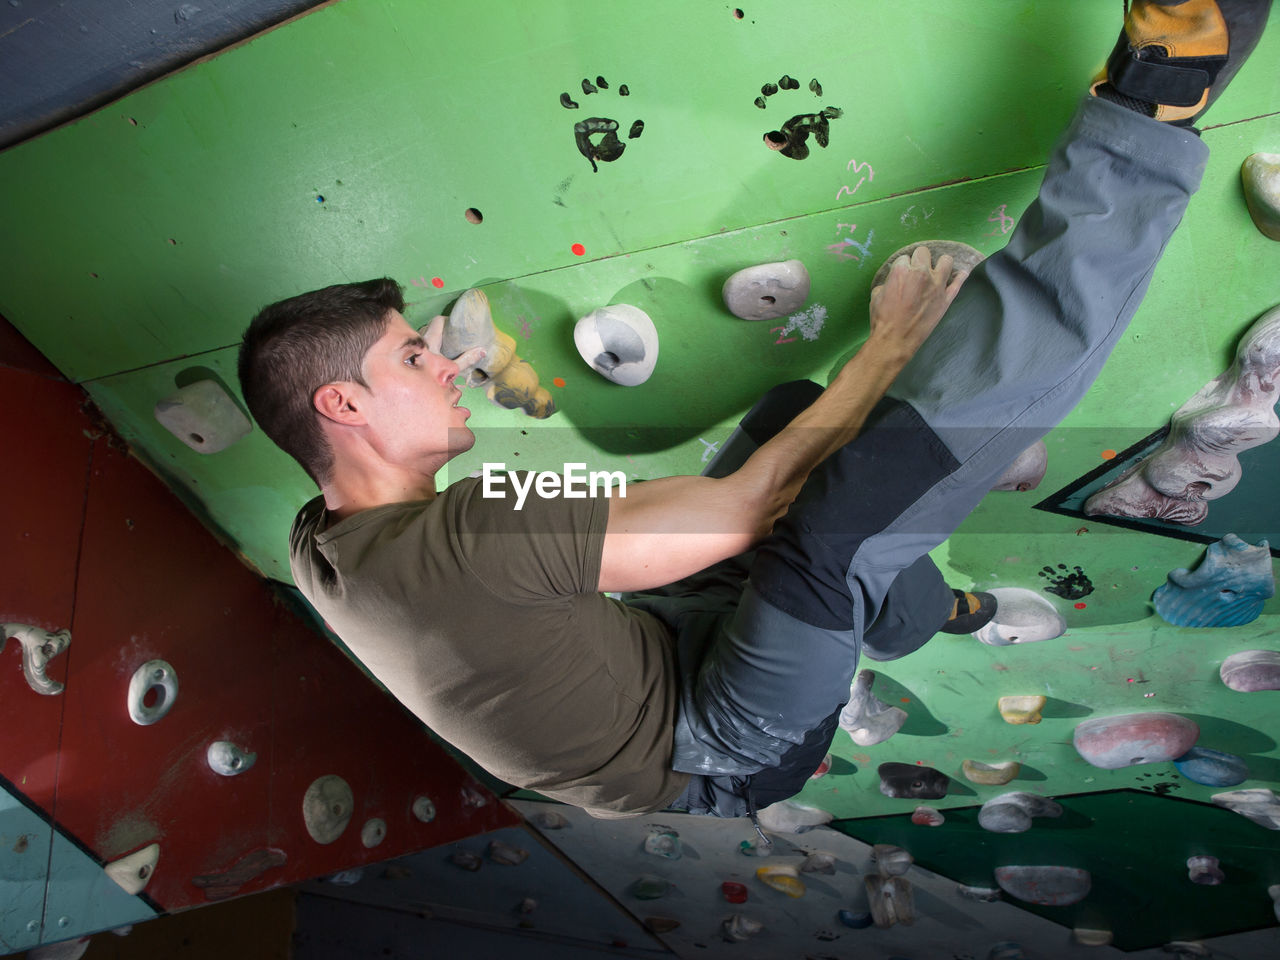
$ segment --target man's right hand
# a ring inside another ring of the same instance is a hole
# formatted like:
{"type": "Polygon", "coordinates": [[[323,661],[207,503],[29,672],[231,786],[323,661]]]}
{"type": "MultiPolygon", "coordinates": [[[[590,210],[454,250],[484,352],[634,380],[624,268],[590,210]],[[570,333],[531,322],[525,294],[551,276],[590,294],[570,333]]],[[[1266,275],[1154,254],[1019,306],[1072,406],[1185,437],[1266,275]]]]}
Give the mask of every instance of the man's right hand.
{"type": "Polygon", "coordinates": [[[870,297],[870,333],[867,344],[898,354],[902,364],[911,357],[937,325],[968,275],[968,271],[958,271],[952,277],[953,261],[951,255],[941,255],[936,266],[931,264],[932,254],[928,247],[922,244],[915,248],[910,258],[904,255],[895,260],[884,282],[872,290],[870,297]]]}

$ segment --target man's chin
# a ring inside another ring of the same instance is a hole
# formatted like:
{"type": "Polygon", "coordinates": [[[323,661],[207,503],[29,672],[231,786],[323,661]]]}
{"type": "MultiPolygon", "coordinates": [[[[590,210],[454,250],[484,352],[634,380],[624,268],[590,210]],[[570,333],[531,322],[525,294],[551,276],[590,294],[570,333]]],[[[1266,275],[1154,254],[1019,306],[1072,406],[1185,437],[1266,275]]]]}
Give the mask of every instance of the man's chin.
{"type": "Polygon", "coordinates": [[[467,427],[463,426],[450,429],[448,433],[448,455],[450,459],[468,451],[473,447],[476,441],[475,434],[467,427]]]}

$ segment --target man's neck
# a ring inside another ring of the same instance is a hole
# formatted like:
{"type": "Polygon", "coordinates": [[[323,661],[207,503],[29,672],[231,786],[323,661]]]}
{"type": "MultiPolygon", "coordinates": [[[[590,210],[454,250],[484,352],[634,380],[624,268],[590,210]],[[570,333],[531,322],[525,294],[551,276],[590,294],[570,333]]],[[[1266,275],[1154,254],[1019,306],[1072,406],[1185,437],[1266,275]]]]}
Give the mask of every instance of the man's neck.
{"type": "Polygon", "coordinates": [[[434,499],[437,493],[434,477],[423,477],[396,474],[376,477],[340,478],[321,485],[321,492],[324,498],[329,524],[339,521],[362,511],[384,505],[434,499]]]}

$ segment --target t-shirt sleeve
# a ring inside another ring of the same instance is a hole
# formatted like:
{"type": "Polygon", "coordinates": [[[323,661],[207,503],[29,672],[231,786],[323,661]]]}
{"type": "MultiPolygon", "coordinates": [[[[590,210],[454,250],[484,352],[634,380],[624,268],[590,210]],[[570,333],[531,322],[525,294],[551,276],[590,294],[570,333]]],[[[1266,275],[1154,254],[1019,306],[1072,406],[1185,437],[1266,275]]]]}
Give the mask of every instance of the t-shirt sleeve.
{"type": "Polygon", "coordinates": [[[490,590],[508,599],[531,601],[597,591],[604,535],[608,517],[608,501],[604,496],[577,498],[528,496],[517,511],[515,495],[509,493],[505,498],[481,496],[481,484],[462,481],[448,488],[454,499],[452,514],[454,538],[462,559],[490,590]]]}

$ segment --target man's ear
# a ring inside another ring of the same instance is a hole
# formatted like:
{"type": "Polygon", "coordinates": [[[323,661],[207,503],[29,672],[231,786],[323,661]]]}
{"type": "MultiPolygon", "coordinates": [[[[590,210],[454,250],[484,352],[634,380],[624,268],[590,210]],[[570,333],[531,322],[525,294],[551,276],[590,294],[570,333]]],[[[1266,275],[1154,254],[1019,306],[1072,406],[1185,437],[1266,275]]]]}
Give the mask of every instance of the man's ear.
{"type": "Polygon", "coordinates": [[[355,385],[349,381],[339,381],[322,385],[313,393],[313,404],[316,410],[327,419],[343,425],[355,425],[364,423],[363,412],[356,406],[355,385]]]}

